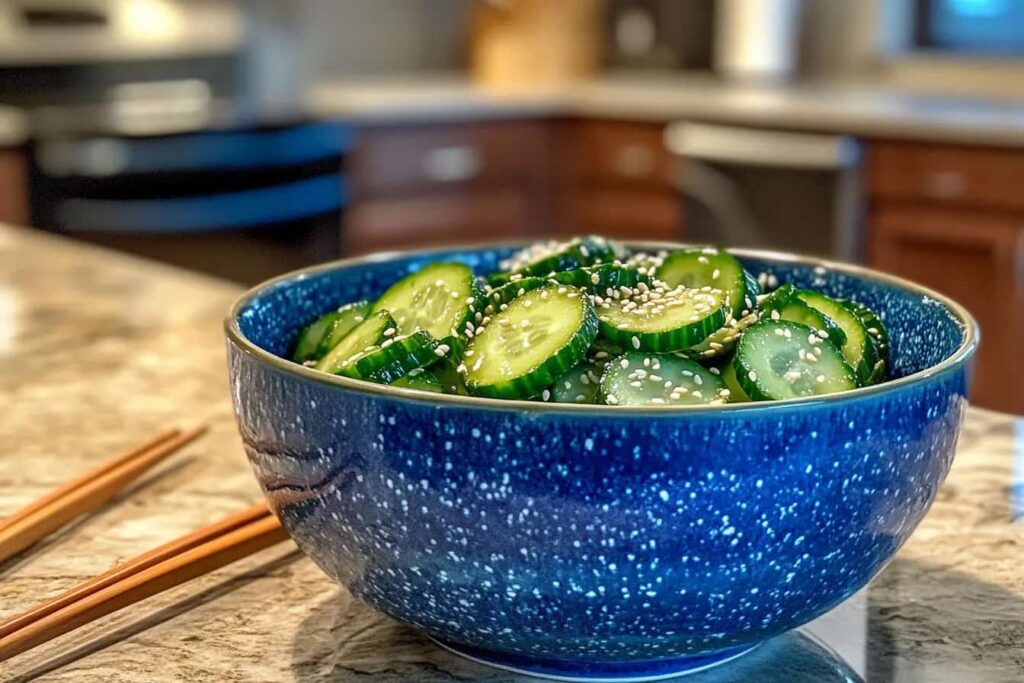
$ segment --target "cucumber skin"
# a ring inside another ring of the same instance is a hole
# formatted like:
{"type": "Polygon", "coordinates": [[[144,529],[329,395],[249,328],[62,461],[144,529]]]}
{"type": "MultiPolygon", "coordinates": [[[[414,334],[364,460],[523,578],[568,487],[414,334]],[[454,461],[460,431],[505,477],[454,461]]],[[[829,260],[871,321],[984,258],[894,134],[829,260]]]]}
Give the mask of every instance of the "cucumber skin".
{"type": "MultiPolygon", "coordinates": [[[[818,292],[813,290],[798,290],[797,297],[809,306],[820,312],[828,319],[833,321],[839,328],[843,329],[836,321],[844,312],[851,327],[859,327],[863,334],[864,343],[860,345],[860,359],[855,362],[847,356],[847,360],[854,369],[859,384],[863,386],[870,378],[878,359],[876,352],[876,344],[868,332],[867,327],[856,314],[841,302],[818,292]],[[830,318],[828,309],[835,309],[835,318],[830,318]],[[822,308],[815,307],[813,302],[817,302],[822,308]]],[[[844,337],[842,344],[837,344],[846,357],[845,346],[850,340],[844,329],[844,337]]]]}
{"type": "Polygon", "coordinates": [[[527,373],[496,384],[480,385],[473,383],[468,376],[464,375],[466,389],[473,395],[490,398],[525,399],[536,397],[553,384],[556,379],[570,370],[583,361],[591,344],[597,336],[598,328],[597,316],[588,297],[581,294],[578,298],[583,308],[582,320],[578,329],[571,339],[551,357],[527,373]]]}
{"type": "MultiPolygon", "coordinates": [[[[354,328],[335,348],[340,347],[351,335],[363,333],[362,326],[374,326],[367,329],[376,328],[376,332],[370,337],[366,345],[361,350],[339,360],[346,361],[362,352],[366,348],[382,343],[385,338],[383,333],[386,329],[397,327],[394,319],[385,311],[369,314],[365,320],[354,328]]],[[[333,350],[317,362],[316,369],[331,374],[336,374],[341,365],[335,366],[339,359],[332,358],[333,350]],[[327,363],[328,359],[332,363],[327,363]]]]}
{"type": "Polygon", "coordinates": [[[599,320],[601,337],[629,351],[636,350],[654,352],[666,352],[681,351],[700,343],[723,326],[726,318],[726,312],[724,304],[701,320],[676,329],[662,332],[644,332],[635,330],[623,329],[603,320],[599,320]],[[639,348],[633,342],[634,337],[639,341],[639,348]]]}
{"type": "Polygon", "coordinates": [[[868,331],[869,336],[875,344],[876,356],[888,366],[890,359],[889,355],[890,341],[888,330],[881,318],[872,310],[856,301],[843,299],[836,301],[852,312],[861,322],[868,331]],[[876,329],[877,333],[871,333],[869,329],[876,329]]]}
{"type": "Polygon", "coordinates": [[[407,374],[391,383],[393,386],[411,389],[433,393],[444,393],[443,386],[440,380],[434,373],[429,370],[423,370],[418,373],[411,371],[407,374]]]}
{"type": "Polygon", "coordinates": [[[360,316],[365,320],[370,313],[372,302],[364,300],[344,305],[337,310],[335,319],[327,332],[324,336],[317,351],[317,359],[321,358],[328,353],[350,332],[356,328],[362,321],[354,321],[355,316],[360,316]]]}
{"type": "Polygon", "coordinates": [[[574,286],[603,296],[607,288],[633,287],[642,282],[651,285],[651,279],[641,273],[634,267],[609,264],[590,266],[551,274],[551,279],[561,284],[574,286]],[[593,281],[596,274],[598,282],[593,281]]]}
{"type": "Polygon", "coordinates": [[[340,315],[339,311],[332,311],[322,315],[302,329],[297,339],[292,356],[293,360],[298,363],[304,363],[311,360],[320,360],[325,354],[320,354],[320,347],[340,315]]]}
{"type": "Polygon", "coordinates": [[[527,264],[515,272],[527,276],[546,276],[553,273],[581,268],[594,265],[605,260],[615,259],[615,250],[611,243],[604,240],[598,242],[593,238],[585,237],[572,240],[565,245],[557,252],[532,263],[527,264]]]}
{"type": "Polygon", "coordinates": [[[401,338],[397,338],[390,345],[370,350],[354,358],[344,365],[335,373],[350,378],[389,384],[401,378],[413,370],[424,367],[438,358],[434,352],[438,344],[427,332],[421,330],[401,338]]]}

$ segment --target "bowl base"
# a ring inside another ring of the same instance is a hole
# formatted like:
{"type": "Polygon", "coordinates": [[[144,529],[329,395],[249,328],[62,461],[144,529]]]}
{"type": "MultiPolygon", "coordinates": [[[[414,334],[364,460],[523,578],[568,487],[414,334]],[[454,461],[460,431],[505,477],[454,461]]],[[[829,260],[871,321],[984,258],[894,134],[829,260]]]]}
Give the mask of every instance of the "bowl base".
{"type": "Polygon", "coordinates": [[[543,679],[573,683],[635,683],[666,680],[706,670],[726,663],[752,651],[757,645],[726,649],[712,653],[674,658],[618,663],[587,663],[504,654],[452,643],[432,638],[437,644],[459,656],[484,665],[522,675],[543,679]]]}

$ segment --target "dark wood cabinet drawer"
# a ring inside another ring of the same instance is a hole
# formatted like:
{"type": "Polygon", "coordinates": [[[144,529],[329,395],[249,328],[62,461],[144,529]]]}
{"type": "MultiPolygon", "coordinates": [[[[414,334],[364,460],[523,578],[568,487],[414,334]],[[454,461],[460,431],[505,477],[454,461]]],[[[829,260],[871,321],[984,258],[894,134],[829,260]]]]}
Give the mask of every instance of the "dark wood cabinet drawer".
{"type": "Polygon", "coordinates": [[[986,209],[1007,209],[1024,210],[1024,150],[988,149],[990,148],[880,141],[872,143],[869,149],[869,185],[872,195],[879,198],[919,201],[976,207],[986,209]]]}
{"type": "Polygon", "coordinates": [[[529,197],[514,189],[501,188],[493,190],[475,190],[471,192],[441,194],[363,201],[354,206],[344,220],[343,239],[346,253],[351,255],[389,249],[440,246],[448,244],[481,242],[488,240],[514,239],[527,235],[531,209],[529,197]]]}
{"type": "Polygon", "coordinates": [[[870,260],[873,267],[908,278],[948,295],[965,306],[977,320],[982,331],[971,400],[985,407],[1024,414],[1024,366],[1020,362],[1020,340],[1024,332],[1024,219],[982,213],[898,205],[880,205],[872,211],[870,260]]]}
{"type": "Polygon", "coordinates": [[[477,124],[369,127],[362,130],[348,169],[352,178],[355,195],[358,200],[382,196],[412,193],[431,193],[459,188],[489,187],[526,181],[538,173],[537,169],[545,165],[544,153],[548,132],[543,122],[536,121],[477,124]]]}
{"type": "Polygon", "coordinates": [[[636,240],[680,240],[683,235],[683,216],[681,199],[676,194],[661,192],[649,192],[634,190],[586,190],[578,194],[576,201],[576,213],[580,222],[577,232],[598,234],[613,238],[636,240]]]}
{"type": "Polygon", "coordinates": [[[664,126],[659,123],[604,121],[582,121],[577,124],[576,137],[580,173],[585,182],[603,185],[614,185],[626,187],[644,187],[649,189],[670,190],[674,188],[677,163],[664,144],[663,137],[664,126]]]}

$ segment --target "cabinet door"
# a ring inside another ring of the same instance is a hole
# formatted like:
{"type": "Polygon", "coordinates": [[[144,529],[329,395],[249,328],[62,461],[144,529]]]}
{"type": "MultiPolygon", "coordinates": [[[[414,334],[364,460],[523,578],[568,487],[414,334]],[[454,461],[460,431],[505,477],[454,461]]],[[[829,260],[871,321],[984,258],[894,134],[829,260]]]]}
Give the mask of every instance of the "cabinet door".
{"type": "Polygon", "coordinates": [[[576,211],[579,221],[578,232],[597,234],[624,240],[681,240],[683,236],[682,199],[677,195],[669,193],[632,190],[590,189],[579,193],[576,199],[576,211]]]}
{"type": "Polygon", "coordinates": [[[474,243],[489,240],[515,239],[528,234],[530,207],[527,195],[514,188],[417,196],[383,198],[359,202],[345,215],[343,230],[343,240],[346,254],[352,255],[382,250],[474,243]]]}
{"type": "Polygon", "coordinates": [[[1024,414],[1024,364],[1020,363],[1021,335],[1024,331],[1024,227],[1019,219],[985,214],[963,213],[916,207],[883,205],[874,211],[872,219],[871,263],[874,267],[914,280],[948,295],[967,307],[978,322],[982,332],[982,341],[977,360],[972,399],[977,405],[1024,414]]]}
{"type": "Polygon", "coordinates": [[[15,224],[26,224],[28,220],[28,194],[24,154],[13,150],[0,150],[0,221],[15,224]]]}

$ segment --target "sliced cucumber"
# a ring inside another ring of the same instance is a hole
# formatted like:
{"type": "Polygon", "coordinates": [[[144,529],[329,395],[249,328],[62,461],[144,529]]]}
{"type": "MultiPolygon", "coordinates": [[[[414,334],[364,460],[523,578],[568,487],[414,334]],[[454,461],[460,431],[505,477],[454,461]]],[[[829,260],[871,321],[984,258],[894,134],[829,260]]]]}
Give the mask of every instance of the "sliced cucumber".
{"type": "Polygon", "coordinates": [[[867,379],[864,381],[863,386],[870,386],[884,382],[887,378],[887,361],[879,359],[875,364],[867,379]]]}
{"type": "Polygon", "coordinates": [[[323,356],[318,352],[324,339],[330,331],[339,315],[339,311],[332,311],[321,316],[304,328],[300,333],[295,345],[292,357],[295,362],[302,363],[318,360],[323,356]]]}
{"type": "Polygon", "coordinates": [[[877,359],[884,360],[887,367],[889,363],[890,340],[887,328],[879,316],[873,311],[860,303],[850,300],[839,300],[842,305],[855,314],[864,326],[874,343],[877,359]]]}
{"type": "Polygon", "coordinates": [[[828,316],[817,309],[810,306],[798,297],[798,289],[782,308],[771,311],[769,317],[774,320],[783,320],[795,322],[810,326],[819,333],[820,337],[827,340],[838,348],[842,347],[846,340],[845,332],[828,316]]]}
{"type": "Polygon", "coordinates": [[[601,378],[600,395],[604,403],[612,405],[689,405],[726,403],[729,393],[721,377],[697,363],[674,354],[656,354],[641,352],[629,352],[616,358],[606,366],[601,378]]]}
{"type": "Polygon", "coordinates": [[[397,325],[389,313],[385,311],[380,311],[370,315],[366,320],[358,325],[347,335],[326,355],[317,363],[316,369],[333,374],[337,373],[350,359],[370,348],[380,344],[386,339],[393,336],[397,333],[397,325]]]}
{"type": "Polygon", "coordinates": [[[734,403],[751,401],[750,398],[739,384],[736,373],[735,361],[732,360],[724,366],[721,371],[721,377],[727,389],[729,389],[729,402],[734,403]]]}
{"type": "Polygon", "coordinates": [[[736,319],[740,318],[745,307],[746,283],[746,273],[739,261],[727,252],[712,248],[701,248],[671,253],[655,271],[655,277],[672,287],[683,285],[692,289],[708,286],[722,291],[725,298],[726,305],[736,319]]]}
{"type": "Polygon", "coordinates": [[[843,354],[862,384],[868,380],[878,359],[876,355],[875,344],[858,316],[840,302],[820,293],[810,290],[799,290],[796,295],[804,303],[820,312],[837,325],[843,332],[844,339],[840,345],[843,354]]]}
{"type": "Polygon", "coordinates": [[[358,325],[363,322],[370,313],[371,305],[370,301],[361,301],[346,305],[338,309],[334,320],[328,332],[323,338],[318,350],[318,358],[322,358],[358,325]]]}
{"type": "Polygon", "coordinates": [[[551,388],[551,399],[556,402],[564,403],[593,404],[597,402],[600,378],[602,368],[596,364],[589,361],[585,361],[555,380],[551,388]]]}
{"type": "Polygon", "coordinates": [[[758,297],[762,294],[762,290],[756,277],[748,271],[744,270],[745,287],[744,296],[744,316],[757,309],[758,297]]]}
{"type": "Polygon", "coordinates": [[[597,312],[603,337],[628,349],[648,351],[675,351],[687,348],[699,343],[725,323],[726,308],[722,292],[708,287],[701,289],[690,289],[684,286],[669,289],[660,284],[650,288],[641,282],[637,287],[630,290],[630,294],[617,299],[604,299],[598,302],[597,312]]]}
{"type": "Polygon", "coordinates": [[[762,298],[759,303],[758,307],[762,310],[769,313],[774,310],[779,311],[786,306],[795,295],[797,290],[793,285],[788,283],[779,287],[762,298]]]}
{"type": "Polygon", "coordinates": [[[429,368],[437,378],[441,385],[444,393],[448,394],[463,395],[470,395],[465,385],[464,378],[455,365],[443,359],[442,361],[433,365],[429,368]]]}
{"type": "Polygon", "coordinates": [[[720,328],[699,343],[681,352],[686,356],[694,360],[706,361],[726,355],[732,351],[744,331],[759,320],[760,315],[755,308],[754,312],[748,314],[738,320],[731,318],[720,328]]]}
{"type": "Polygon", "coordinates": [[[601,237],[591,236],[571,240],[567,242],[554,242],[538,243],[521,251],[503,264],[505,271],[526,276],[546,276],[552,273],[580,268],[614,260],[617,254],[617,248],[609,241],[601,237]]]}
{"type": "Polygon", "coordinates": [[[737,380],[744,393],[756,400],[776,400],[833,393],[857,388],[856,376],[837,347],[825,341],[809,326],[791,321],[765,319],[748,328],[738,343],[735,358],[737,380]]]}
{"type": "Polygon", "coordinates": [[[487,311],[490,315],[500,310],[502,305],[506,305],[512,301],[530,291],[551,284],[551,279],[542,277],[524,277],[498,287],[489,293],[486,298],[487,304],[487,311]]]}
{"type": "Polygon", "coordinates": [[[650,279],[646,276],[640,274],[636,268],[611,264],[604,264],[554,273],[549,277],[557,282],[581,288],[589,292],[605,295],[609,288],[614,290],[624,287],[634,287],[642,281],[650,285],[650,279]]]}
{"type": "Polygon", "coordinates": [[[423,368],[417,368],[412,370],[407,374],[392,382],[392,386],[419,390],[434,393],[444,393],[444,389],[441,381],[434,372],[423,368]]]}
{"type": "Polygon", "coordinates": [[[336,374],[352,378],[383,383],[392,383],[412,371],[423,367],[437,359],[436,353],[438,342],[425,331],[420,330],[411,334],[383,339],[379,346],[373,346],[350,358],[337,370],[336,374]]]}
{"type": "Polygon", "coordinates": [[[471,394],[499,398],[529,398],[539,395],[559,377],[580,362],[597,333],[597,321],[590,299],[578,289],[562,285],[552,284],[531,291],[512,301],[506,309],[495,314],[483,330],[478,328],[466,348],[464,361],[466,385],[471,394]]]}
{"type": "Polygon", "coordinates": [[[450,335],[457,335],[463,333],[465,323],[471,319],[482,302],[483,289],[468,266],[458,263],[433,263],[402,279],[388,289],[373,305],[372,312],[388,311],[397,322],[399,334],[407,335],[422,329],[438,339],[450,335]]]}

